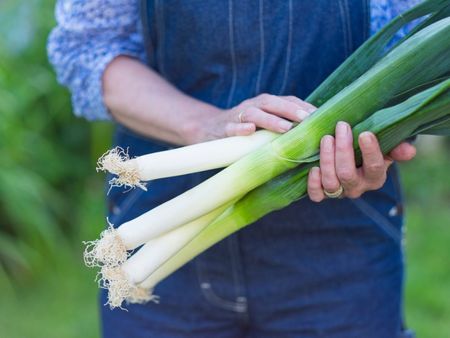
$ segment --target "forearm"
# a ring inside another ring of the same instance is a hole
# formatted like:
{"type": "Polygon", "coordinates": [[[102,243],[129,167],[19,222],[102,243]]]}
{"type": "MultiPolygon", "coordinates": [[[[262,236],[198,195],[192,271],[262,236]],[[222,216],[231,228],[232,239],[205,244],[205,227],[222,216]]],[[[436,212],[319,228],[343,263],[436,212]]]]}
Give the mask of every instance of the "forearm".
{"type": "Polygon", "coordinates": [[[184,145],[197,142],[201,138],[199,122],[208,118],[212,114],[217,114],[220,110],[213,106],[190,97],[181,92],[154,71],[137,60],[124,56],[120,56],[111,62],[105,71],[103,78],[103,89],[104,101],[114,118],[120,123],[142,135],[162,140],[173,144],[184,145]]]}

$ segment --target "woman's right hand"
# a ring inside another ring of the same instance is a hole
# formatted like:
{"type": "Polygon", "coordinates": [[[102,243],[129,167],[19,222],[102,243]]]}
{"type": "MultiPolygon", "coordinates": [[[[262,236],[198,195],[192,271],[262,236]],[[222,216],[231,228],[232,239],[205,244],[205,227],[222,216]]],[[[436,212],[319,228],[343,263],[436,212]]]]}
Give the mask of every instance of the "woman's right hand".
{"type": "Polygon", "coordinates": [[[286,132],[292,128],[294,122],[300,122],[307,118],[309,114],[316,110],[316,107],[294,96],[279,96],[267,94],[262,94],[244,101],[231,109],[223,110],[218,109],[202,117],[200,121],[198,119],[189,132],[191,135],[190,143],[194,143],[203,142],[215,139],[233,136],[244,136],[249,135],[255,132],[257,128],[265,129],[280,133],[286,132]]]}

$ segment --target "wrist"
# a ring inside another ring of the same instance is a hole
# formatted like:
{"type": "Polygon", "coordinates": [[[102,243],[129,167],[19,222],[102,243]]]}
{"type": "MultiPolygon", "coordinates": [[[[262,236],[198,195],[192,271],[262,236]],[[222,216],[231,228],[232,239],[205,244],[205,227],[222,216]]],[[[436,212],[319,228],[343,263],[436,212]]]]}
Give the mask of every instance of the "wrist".
{"type": "Polygon", "coordinates": [[[199,102],[192,115],[186,117],[186,118],[180,129],[180,136],[185,142],[185,144],[192,144],[204,142],[215,138],[212,132],[212,128],[214,123],[214,119],[222,112],[222,110],[212,105],[201,102],[199,102]]]}

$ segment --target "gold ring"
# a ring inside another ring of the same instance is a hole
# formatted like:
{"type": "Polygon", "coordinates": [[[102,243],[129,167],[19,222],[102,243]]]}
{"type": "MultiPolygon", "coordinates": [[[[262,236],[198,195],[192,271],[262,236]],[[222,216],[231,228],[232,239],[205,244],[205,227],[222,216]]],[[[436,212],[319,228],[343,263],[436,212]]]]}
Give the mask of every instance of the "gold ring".
{"type": "Polygon", "coordinates": [[[244,113],[244,111],[241,111],[238,116],[239,122],[240,123],[244,123],[243,119],[242,118],[242,117],[244,113]]]}
{"type": "Polygon", "coordinates": [[[340,198],[343,194],[344,190],[342,185],[340,185],[338,189],[334,192],[329,192],[324,189],[323,191],[325,195],[329,198],[340,198]]]}

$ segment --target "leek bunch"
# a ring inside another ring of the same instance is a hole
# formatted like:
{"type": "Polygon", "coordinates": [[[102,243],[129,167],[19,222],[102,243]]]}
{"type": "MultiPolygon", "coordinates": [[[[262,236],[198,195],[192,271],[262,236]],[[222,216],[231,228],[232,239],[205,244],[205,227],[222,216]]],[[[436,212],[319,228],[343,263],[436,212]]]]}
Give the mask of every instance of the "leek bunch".
{"type": "MultiPolygon", "coordinates": [[[[157,283],[191,259],[225,237],[271,212],[284,207],[305,196],[308,171],[312,166],[317,165],[320,140],[324,135],[333,134],[336,123],[342,120],[352,125],[355,138],[363,131],[371,131],[377,135],[382,151],[386,153],[403,140],[413,135],[428,133],[449,133],[450,127],[450,1],[428,0],[395,19],[365,43],[314,91],[307,100],[320,107],[313,115],[282,136],[266,132],[251,136],[246,141],[247,146],[235,150],[229,146],[230,140],[219,140],[200,145],[177,149],[178,154],[211,149],[211,145],[229,150],[223,160],[209,164],[196,160],[182,169],[164,170],[175,175],[230,165],[213,177],[173,199],[114,229],[110,227],[102,233],[100,239],[89,243],[84,256],[88,266],[101,266],[101,285],[109,289],[109,303],[112,307],[121,306],[123,301],[142,302],[155,299],[151,291],[157,283]],[[406,23],[428,14],[432,14],[410,34],[387,52],[386,47],[396,32],[406,23]],[[129,257],[129,251],[142,246],[133,256],[129,257]]],[[[148,158],[169,156],[169,152],[149,155],[145,158],[129,159],[111,152],[101,160],[101,166],[118,174],[118,184],[143,186],[142,181],[159,176],[149,175],[148,158]]],[[[357,141],[354,146],[359,164],[361,159],[357,141]]]]}

